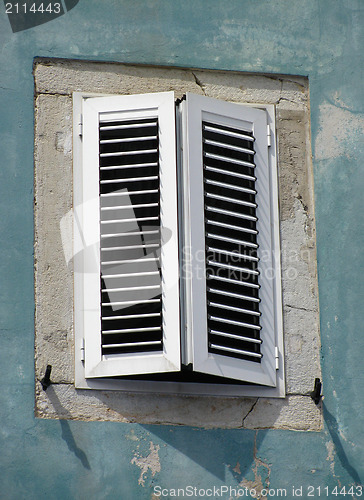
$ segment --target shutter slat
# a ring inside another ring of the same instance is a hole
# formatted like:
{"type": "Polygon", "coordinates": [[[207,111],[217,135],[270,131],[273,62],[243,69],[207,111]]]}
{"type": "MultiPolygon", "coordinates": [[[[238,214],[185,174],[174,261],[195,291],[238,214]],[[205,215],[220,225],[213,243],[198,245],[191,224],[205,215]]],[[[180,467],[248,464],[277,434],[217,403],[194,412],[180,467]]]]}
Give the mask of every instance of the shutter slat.
{"type": "Polygon", "coordinates": [[[208,304],[213,307],[223,308],[224,309],[237,312],[240,312],[244,314],[249,314],[257,316],[259,316],[262,314],[258,311],[255,311],[244,309],[237,307],[229,306],[225,304],[215,303],[217,302],[208,301],[208,304]]]}
{"type": "Polygon", "coordinates": [[[258,258],[250,255],[239,253],[236,251],[229,251],[221,249],[214,248],[207,245],[207,250],[212,252],[221,254],[222,255],[233,256],[231,257],[258,262],[259,260],[258,258]]]}
{"type": "Polygon", "coordinates": [[[242,246],[247,246],[253,248],[258,248],[257,244],[242,240],[225,236],[223,236],[207,232],[206,235],[208,238],[215,239],[221,241],[225,241],[231,243],[235,243],[242,246]]]}
{"type": "Polygon", "coordinates": [[[247,232],[253,234],[257,234],[258,232],[256,229],[244,228],[241,226],[230,224],[219,221],[208,220],[208,224],[213,225],[214,225],[234,230],[247,232]]]}
{"type": "Polygon", "coordinates": [[[129,190],[124,192],[110,193],[100,194],[100,198],[105,198],[123,196],[144,195],[155,194],[159,193],[159,189],[155,189],[151,190],[139,190],[133,191],[129,190]]]}
{"type": "Polygon", "coordinates": [[[119,156],[123,156],[136,155],[147,154],[158,153],[158,149],[148,149],[148,150],[128,151],[121,152],[103,153],[100,154],[100,158],[114,157],[119,156]]]}
{"type": "Polygon", "coordinates": [[[238,293],[230,292],[213,288],[208,288],[208,291],[215,294],[219,294],[228,296],[240,299],[245,301],[260,302],[260,299],[258,298],[248,296],[239,294],[238,293]]]}
{"type": "Polygon", "coordinates": [[[149,331],[156,331],[161,330],[160,326],[156,327],[136,328],[125,329],[109,330],[102,330],[102,333],[106,335],[112,334],[127,333],[135,333],[149,331]]]}
{"type": "Polygon", "coordinates": [[[156,299],[136,300],[122,301],[111,303],[113,302],[102,303],[103,306],[116,305],[126,305],[145,304],[157,303],[161,302],[160,298],[158,298],[156,299]]]}
{"type": "MultiPolygon", "coordinates": [[[[144,204],[139,204],[133,205],[133,209],[140,208],[145,208],[156,207],[160,205],[157,203],[146,203],[144,204]]],[[[130,209],[130,207],[126,206],[116,206],[112,207],[101,207],[101,211],[121,210],[126,209],[130,209]]]]}
{"type": "Polygon", "coordinates": [[[256,216],[253,216],[241,213],[235,211],[227,210],[210,206],[207,205],[205,210],[221,214],[227,216],[235,217],[252,221],[256,221],[258,220],[256,216]]]}
{"type": "Polygon", "coordinates": [[[259,339],[254,339],[247,337],[242,336],[228,333],[216,330],[212,330],[211,328],[210,332],[211,334],[216,335],[223,336],[246,342],[261,344],[263,340],[259,339]]]}
{"type": "Polygon", "coordinates": [[[104,248],[100,249],[103,251],[109,250],[121,250],[140,249],[155,248],[159,248],[160,245],[157,243],[153,243],[155,244],[149,244],[129,245],[124,245],[117,247],[112,247],[104,248]]]}
{"type": "Polygon", "coordinates": [[[120,170],[121,171],[127,169],[141,168],[156,167],[158,166],[158,162],[153,162],[149,163],[141,163],[135,164],[119,165],[115,165],[100,167],[100,171],[120,170]]]}
{"type": "Polygon", "coordinates": [[[154,221],[159,220],[159,217],[157,216],[155,217],[147,217],[137,218],[125,219],[127,218],[120,219],[101,221],[101,224],[107,224],[120,223],[135,222],[139,222],[154,221]]]}
{"type": "Polygon", "coordinates": [[[114,139],[100,140],[100,144],[115,144],[126,143],[142,141],[155,140],[159,139],[157,138],[159,137],[152,135],[154,136],[135,137],[116,139],[114,139]]]}
{"type": "Polygon", "coordinates": [[[159,285],[145,285],[141,286],[137,286],[127,287],[115,288],[101,289],[103,293],[104,292],[110,292],[129,291],[141,290],[148,289],[159,289],[162,287],[159,285]]]}
{"type": "Polygon", "coordinates": [[[103,125],[101,121],[100,125],[100,131],[105,132],[105,131],[120,130],[128,130],[128,131],[135,128],[140,129],[148,127],[154,127],[156,126],[156,122],[154,121],[149,123],[144,122],[143,124],[138,123],[134,123],[134,124],[130,123],[125,125],[120,124],[118,125],[103,125]]]}
{"type": "Polygon", "coordinates": [[[226,269],[237,271],[243,273],[251,274],[255,275],[259,275],[259,271],[247,268],[243,268],[229,264],[217,262],[209,260],[207,260],[207,263],[214,266],[220,267],[226,269]]]}
{"type": "Polygon", "coordinates": [[[153,258],[143,258],[142,260],[140,259],[128,259],[112,261],[103,261],[102,264],[103,266],[108,265],[120,264],[124,264],[141,263],[156,262],[156,257],[151,257],[153,258]]]}
{"type": "Polygon", "coordinates": [[[228,170],[220,168],[213,167],[206,165],[205,168],[208,172],[209,171],[225,175],[227,175],[247,180],[254,181],[256,180],[256,177],[236,172],[232,172],[228,170]]]}
{"type": "Polygon", "coordinates": [[[103,273],[103,279],[117,278],[124,277],[128,277],[145,276],[149,275],[150,276],[159,274],[159,271],[151,271],[149,272],[141,272],[121,273],[117,274],[105,275],[103,273]]]}
{"type": "Polygon", "coordinates": [[[237,279],[229,278],[224,277],[210,274],[208,277],[210,279],[226,282],[224,283],[230,283],[235,285],[244,286],[251,288],[255,288],[258,289],[261,287],[257,284],[248,282],[244,282],[237,279]]]}
{"type": "Polygon", "coordinates": [[[205,198],[210,198],[236,204],[245,206],[253,208],[257,207],[256,203],[254,203],[242,200],[238,200],[238,199],[226,196],[216,194],[212,193],[206,192],[205,196],[207,197],[205,198]]]}
{"type": "Polygon", "coordinates": [[[255,195],[257,191],[247,188],[236,185],[220,182],[214,180],[206,179],[206,184],[210,184],[218,187],[230,189],[235,190],[246,193],[255,195]]]}
{"type": "Polygon", "coordinates": [[[234,131],[224,128],[219,128],[215,125],[211,125],[203,124],[203,130],[207,131],[208,132],[213,132],[216,134],[239,138],[247,141],[252,142],[254,141],[254,137],[251,135],[245,134],[239,131],[234,131]]]}
{"type": "Polygon", "coordinates": [[[112,317],[107,316],[103,316],[102,319],[106,321],[122,319],[126,320],[131,319],[138,319],[154,317],[158,317],[162,314],[160,313],[150,313],[148,314],[138,314],[119,316],[110,316],[112,317]]]}
{"type": "Polygon", "coordinates": [[[227,324],[230,325],[239,326],[255,330],[261,330],[261,326],[243,322],[232,320],[226,318],[210,315],[209,314],[209,319],[212,321],[222,322],[227,324]]]}
{"type": "Polygon", "coordinates": [[[105,235],[101,235],[101,238],[110,238],[119,236],[121,237],[125,236],[138,235],[157,234],[161,231],[157,230],[152,230],[150,231],[136,231],[120,233],[110,233],[105,235]]]}
{"type": "Polygon", "coordinates": [[[217,141],[209,140],[210,139],[205,139],[202,141],[206,144],[226,149],[230,149],[232,150],[250,154],[254,155],[255,154],[254,150],[249,149],[237,146],[230,144],[217,141]]]}
{"type": "Polygon", "coordinates": [[[162,341],[148,341],[146,342],[134,342],[130,343],[110,344],[102,344],[102,346],[104,350],[112,348],[117,348],[118,350],[122,350],[123,348],[130,347],[134,347],[132,348],[139,347],[145,347],[157,345],[161,346],[162,345],[162,341]]]}
{"type": "Polygon", "coordinates": [[[256,167],[253,163],[246,161],[230,158],[226,156],[204,152],[205,157],[225,162],[232,163],[245,166],[252,168],[256,167]]]}
{"type": "Polygon", "coordinates": [[[150,176],[148,177],[140,177],[128,178],[114,179],[102,180],[101,179],[100,184],[112,184],[116,183],[133,182],[140,182],[145,181],[158,180],[159,176],[150,176]]]}
{"type": "Polygon", "coordinates": [[[235,348],[232,348],[224,346],[213,344],[211,342],[210,347],[212,349],[214,349],[218,351],[225,351],[230,353],[239,354],[246,356],[250,356],[255,357],[260,359],[262,358],[262,354],[235,348]]]}

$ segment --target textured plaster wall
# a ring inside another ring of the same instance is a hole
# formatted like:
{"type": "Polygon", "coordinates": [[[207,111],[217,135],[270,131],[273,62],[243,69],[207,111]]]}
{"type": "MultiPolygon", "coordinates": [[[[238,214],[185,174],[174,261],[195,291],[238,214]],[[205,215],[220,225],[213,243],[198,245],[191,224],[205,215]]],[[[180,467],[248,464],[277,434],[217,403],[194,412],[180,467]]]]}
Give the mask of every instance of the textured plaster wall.
{"type": "MultiPolygon", "coordinates": [[[[0,393],[1,497],[7,499],[71,498],[152,499],[154,484],[169,488],[193,485],[202,488],[221,485],[249,484],[291,489],[293,485],[334,486],[356,484],[364,481],[363,395],[364,377],[362,367],[364,310],[362,285],[364,269],[362,199],[364,185],[363,110],[363,3],[359,0],[334,1],[330,0],[252,0],[211,0],[207,6],[203,0],[185,1],[150,0],[143,2],[81,0],[72,11],[58,19],[27,31],[13,34],[3,9],[0,14],[0,98],[2,118],[0,127],[1,161],[0,179],[1,235],[0,370],[2,386],[0,393]],[[282,430],[216,429],[205,430],[186,427],[39,419],[34,416],[33,160],[33,60],[36,56],[73,58],[309,76],[314,172],[320,312],[322,373],[325,397],[323,404],[324,428],[319,432],[297,432],[282,430]]],[[[301,498],[308,498],[306,488],[301,498]]]]}
{"type": "Polygon", "coordinates": [[[318,301],[311,150],[309,131],[309,109],[307,80],[303,78],[281,77],[205,71],[45,60],[38,60],[34,66],[35,89],[35,267],[36,415],[42,417],[129,421],[143,423],[169,423],[228,428],[281,428],[299,430],[319,430],[322,424],[321,407],[317,407],[309,396],[315,377],[321,377],[319,357],[318,301]],[[282,272],[286,381],[287,398],[279,400],[187,396],[131,394],[112,391],[83,391],[74,389],[73,280],[72,260],[67,266],[65,242],[72,244],[72,225],[64,226],[62,221],[72,208],[72,91],[125,94],[174,90],[178,98],[188,91],[234,102],[275,104],[277,116],[277,134],[279,161],[279,190],[281,221],[282,272]],[[39,382],[48,363],[52,365],[52,391],[44,392],[39,382]],[[58,398],[53,401],[53,390],[58,398]]]}

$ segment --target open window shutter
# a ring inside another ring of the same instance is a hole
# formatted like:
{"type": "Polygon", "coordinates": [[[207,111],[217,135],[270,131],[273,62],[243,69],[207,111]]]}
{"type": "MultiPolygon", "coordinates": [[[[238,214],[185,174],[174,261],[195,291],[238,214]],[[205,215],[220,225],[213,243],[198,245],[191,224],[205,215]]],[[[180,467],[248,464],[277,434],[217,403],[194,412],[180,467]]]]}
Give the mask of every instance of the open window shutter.
{"type": "Polygon", "coordinates": [[[186,363],[193,363],[193,370],[248,382],[272,386],[276,385],[274,286],[272,276],[274,272],[271,199],[271,185],[268,155],[267,120],[265,111],[187,93],[186,100],[181,103],[183,146],[183,165],[185,182],[184,191],[185,238],[186,276],[187,285],[186,290],[187,329],[190,340],[187,344],[186,363]]]}
{"type": "Polygon", "coordinates": [[[174,93],[168,93],[125,96],[95,97],[83,100],[82,163],[82,192],[78,199],[82,198],[82,207],[78,209],[77,223],[82,227],[84,242],[82,297],[77,299],[83,308],[83,325],[85,341],[85,378],[142,374],[180,370],[177,213],[174,93]]]}

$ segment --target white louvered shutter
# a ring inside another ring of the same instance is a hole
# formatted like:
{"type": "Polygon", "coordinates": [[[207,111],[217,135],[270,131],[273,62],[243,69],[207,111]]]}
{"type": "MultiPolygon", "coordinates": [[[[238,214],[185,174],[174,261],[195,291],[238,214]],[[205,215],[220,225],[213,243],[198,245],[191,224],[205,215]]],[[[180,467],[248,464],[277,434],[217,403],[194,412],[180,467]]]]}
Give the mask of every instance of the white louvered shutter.
{"type": "Polygon", "coordinates": [[[84,253],[83,296],[77,299],[83,307],[83,326],[85,342],[85,378],[142,374],[180,370],[180,340],[179,317],[176,167],[174,93],[167,93],[125,96],[96,97],[83,100],[82,163],[82,193],[77,196],[82,200],[82,208],[78,211],[86,249],[84,253]]]}
{"type": "Polygon", "coordinates": [[[264,111],[191,94],[187,94],[186,100],[179,105],[182,119],[184,186],[184,203],[185,229],[184,233],[186,280],[186,322],[189,339],[186,344],[186,363],[192,363],[194,371],[270,386],[276,385],[274,280],[271,276],[275,269],[273,253],[274,247],[271,184],[268,156],[267,117],[264,111]]]}

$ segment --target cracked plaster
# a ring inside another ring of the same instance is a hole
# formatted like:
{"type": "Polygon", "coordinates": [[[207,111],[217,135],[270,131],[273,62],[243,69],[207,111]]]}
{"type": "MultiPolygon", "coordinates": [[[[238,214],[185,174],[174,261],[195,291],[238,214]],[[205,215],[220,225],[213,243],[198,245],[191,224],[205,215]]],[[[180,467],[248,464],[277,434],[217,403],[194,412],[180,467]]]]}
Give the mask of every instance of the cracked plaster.
{"type": "Polygon", "coordinates": [[[261,459],[257,457],[257,432],[255,435],[254,443],[253,456],[254,460],[252,468],[252,471],[254,475],[254,480],[249,480],[245,478],[239,484],[242,488],[246,488],[250,491],[254,490],[256,493],[256,498],[260,500],[266,500],[266,496],[262,495],[263,490],[269,489],[270,483],[271,468],[269,464],[265,462],[261,459]]]}

